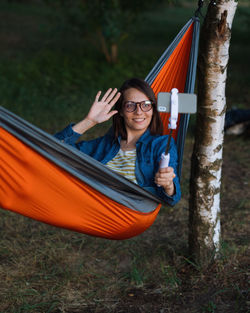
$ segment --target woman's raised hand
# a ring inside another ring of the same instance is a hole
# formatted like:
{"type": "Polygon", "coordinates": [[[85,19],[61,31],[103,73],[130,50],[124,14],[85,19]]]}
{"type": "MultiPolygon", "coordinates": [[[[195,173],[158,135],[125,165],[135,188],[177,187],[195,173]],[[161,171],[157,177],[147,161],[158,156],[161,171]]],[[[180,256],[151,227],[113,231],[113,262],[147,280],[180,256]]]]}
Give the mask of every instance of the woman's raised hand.
{"type": "Polygon", "coordinates": [[[104,95],[100,101],[99,99],[101,95],[101,91],[98,92],[96,96],[95,100],[91,107],[89,112],[86,118],[76,124],[72,127],[73,131],[78,132],[76,133],[83,134],[89,129],[96,125],[96,124],[104,122],[110,119],[110,118],[119,111],[114,110],[111,110],[113,106],[117,101],[119,99],[120,95],[116,88],[112,90],[113,89],[109,88],[104,95]]]}
{"type": "Polygon", "coordinates": [[[86,118],[90,121],[96,124],[104,122],[108,120],[115,114],[119,111],[115,110],[111,110],[114,105],[120,97],[120,93],[119,92],[118,93],[116,88],[112,90],[112,88],[109,88],[100,100],[101,92],[101,91],[98,92],[94,101],[86,118]]]}

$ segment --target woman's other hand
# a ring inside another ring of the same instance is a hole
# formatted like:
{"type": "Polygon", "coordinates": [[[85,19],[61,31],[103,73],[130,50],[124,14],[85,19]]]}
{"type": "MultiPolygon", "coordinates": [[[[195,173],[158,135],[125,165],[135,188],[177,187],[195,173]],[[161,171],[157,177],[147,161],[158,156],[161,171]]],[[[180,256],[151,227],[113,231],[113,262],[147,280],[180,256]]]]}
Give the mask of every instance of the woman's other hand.
{"type": "Polygon", "coordinates": [[[155,178],[155,182],[158,186],[162,186],[167,194],[170,196],[174,195],[175,191],[173,180],[176,176],[172,167],[167,167],[165,168],[160,168],[158,172],[156,173],[155,178]]]}
{"type": "Polygon", "coordinates": [[[119,111],[114,110],[111,110],[115,103],[116,103],[120,96],[120,95],[119,91],[117,94],[117,90],[116,88],[112,90],[113,89],[109,88],[101,99],[100,100],[101,92],[101,91],[98,92],[96,96],[95,100],[91,107],[89,112],[86,118],[94,124],[96,124],[104,122],[110,119],[110,118],[119,111]]]}

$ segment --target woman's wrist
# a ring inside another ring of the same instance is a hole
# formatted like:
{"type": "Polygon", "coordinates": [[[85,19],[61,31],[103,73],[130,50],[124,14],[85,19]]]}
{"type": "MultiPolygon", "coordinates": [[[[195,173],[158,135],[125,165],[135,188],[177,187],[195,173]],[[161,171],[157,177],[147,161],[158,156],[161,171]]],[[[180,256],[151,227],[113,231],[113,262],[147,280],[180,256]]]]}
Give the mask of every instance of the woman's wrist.
{"type": "Polygon", "coordinates": [[[87,117],[83,119],[83,120],[76,124],[72,127],[73,131],[77,133],[82,134],[88,130],[89,129],[96,125],[97,123],[87,117]]]}
{"type": "Polygon", "coordinates": [[[173,182],[170,186],[165,186],[163,187],[168,196],[173,196],[175,193],[175,187],[173,182]]]}

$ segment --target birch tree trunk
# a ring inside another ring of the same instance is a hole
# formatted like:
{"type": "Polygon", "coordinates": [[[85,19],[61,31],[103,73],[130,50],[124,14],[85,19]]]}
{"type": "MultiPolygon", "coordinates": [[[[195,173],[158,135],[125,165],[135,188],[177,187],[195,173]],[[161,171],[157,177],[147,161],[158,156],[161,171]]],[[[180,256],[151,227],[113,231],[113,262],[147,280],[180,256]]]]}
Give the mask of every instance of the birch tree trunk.
{"type": "Polygon", "coordinates": [[[194,146],[191,164],[189,230],[189,242],[190,254],[197,263],[204,265],[209,263],[218,256],[220,245],[221,228],[220,221],[220,193],[221,179],[222,157],[224,134],[224,123],[226,107],[225,89],[229,56],[229,49],[232,23],[237,6],[237,2],[233,0],[217,0],[215,4],[210,2],[200,35],[200,49],[198,63],[198,99],[197,120],[194,146]]]}

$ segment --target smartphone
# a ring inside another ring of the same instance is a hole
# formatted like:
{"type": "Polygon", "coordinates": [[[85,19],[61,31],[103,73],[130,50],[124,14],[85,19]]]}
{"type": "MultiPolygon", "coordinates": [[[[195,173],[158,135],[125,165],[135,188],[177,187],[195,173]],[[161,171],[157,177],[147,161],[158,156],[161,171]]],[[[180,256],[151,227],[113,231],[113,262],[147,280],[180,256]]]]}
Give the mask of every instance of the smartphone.
{"type": "MultiPolygon", "coordinates": [[[[185,113],[192,114],[196,113],[197,107],[197,98],[196,94],[180,93],[178,93],[178,112],[181,113],[185,113]]],[[[171,108],[171,93],[164,92],[160,92],[159,94],[158,92],[157,103],[157,109],[159,112],[166,113],[170,112],[171,108]]]]}

